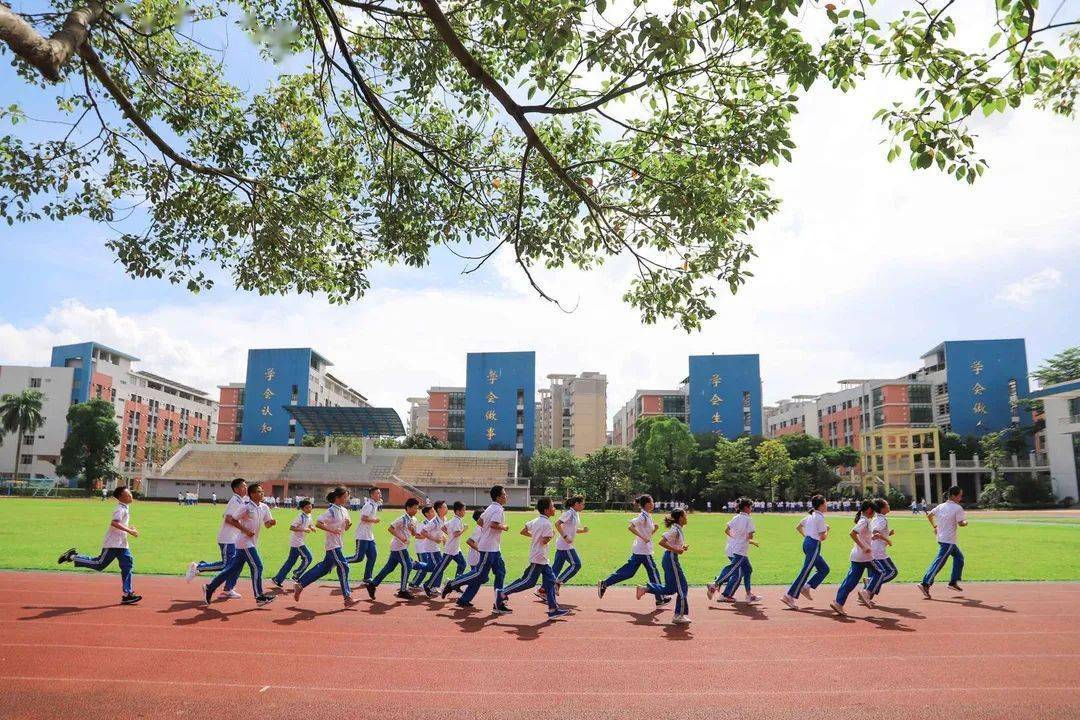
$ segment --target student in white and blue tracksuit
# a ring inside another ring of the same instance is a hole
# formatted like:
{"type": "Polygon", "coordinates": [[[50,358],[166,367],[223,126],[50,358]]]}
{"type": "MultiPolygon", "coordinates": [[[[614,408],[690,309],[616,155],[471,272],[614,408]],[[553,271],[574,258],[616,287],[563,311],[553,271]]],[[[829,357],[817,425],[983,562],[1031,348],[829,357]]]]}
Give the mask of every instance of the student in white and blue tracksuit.
{"type": "Polygon", "coordinates": [[[422,507],[421,512],[425,520],[420,524],[416,542],[417,561],[412,566],[414,574],[409,584],[411,590],[416,591],[421,589],[429,575],[433,573],[442,560],[441,544],[444,540],[444,533],[446,509],[446,502],[440,500],[432,505],[422,507]]]}
{"type": "Polygon", "coordinates": [[[584,497],[579,495],[567,498],[564,505],[564,511],[555,524],[556,536],[556,549],[552,571],[556,577],[556,590],[571,580],[581,569],[582,563],[575,546],[576,535],[588,533],[588,527],[581,526],[580,513],[584,506],[584,497]]]}
{"type": "Polygon", "coordinates": [[[306,547],[306,537],[308,533],[315,532],[314,522],[311,516],[313,505],[311,499],[305,499],[300,502],[299,514],[290,526],[290,550],[286,560],[272,580],[277,587],[281,588],[286,577],[296,565],[295,571],[292,575],[293,581],[298,581],[313,560],[310,550],[306,547]]]}
{"type": "Polygon", "coordinates": [[[825,521],[826,501],[822,495],[815,495],[810,499],[811,513],[801,520],[796,529],[803,538],[804,563],[787,593],[781,597],[781,601],[790,608],[798,610],[797,599],[800,594],[812,600],[810,590],[818,587],[829,572],[829,566],[821,555],[821,545],[828,535],[829,527],[825,521]]]}
{"type": "MultiPolygon", "coordinates": [[[[895,531],[889,528],[887,516],[891,509],[887,500],[877,498],[874,502],[875,515],[870,525],[872,535],[871,540],[872,562],[877,572],[873,581],[867,584],[867,590],[872,599],[879,594],[883,585],[895,579],[898,573],[897,567],[888,554],[888,547],[892,545],[891,538],[895,531]]],[[[872,600],[869,604],[873,606],[872,600]]]]}
{"type": "MultiPolygon", "coordinates": [[[[660,585],[660,576],[653,557],[653,543],[652,538],[658,528],[650,515],[655,505],[650,495],[641,495],[636,501],[642,511],[628,524],[628,530],[635,538],[632,547],[632,553],[628,561],[609,576],[598,583],[598,595],[602,599],[608,587],[633,577],[641,566],[645,568],[650,584],[660,585]]],[[[662,606],[668,603],[670,598],[657,596],[657,605],[662,606]]]]}
{"type": "Polygon", "coordinates": [[[921,583],[917,586],[926,598],[930,599],[930,589],[937,575],[951,556],[952,570],[948,587],[957,592],[963,592],[959,584],[962,579],[962,573],[964,565],[964,557],[957,544],[959,527],[967,526],[966,514],[961,504],[963,492],[959,486],[949,487],[947,501],[938,505],[927,513],[927,519],[934,529],[939,548],[938,554],[928,569],[921,583]]]}
{"type": "Polygon", "coordinates": [[[399,589],[395,596],[404,599],[414,599],[408,588],[408,581],[412,565],[408,550],[411,537],[420,538],[415,519],[419,506],[419,501],[415,498],[410,498],[405,502],[404,514],[390,524],[387,529],[393,537],[390,544],[390,555],[382,569],[369,581],[365,583],[370,599],[375,599],[376,589],[390,572],[399,567],[401,575],[399,589]]]}
{"type": "Polygon", "coordinates": [[[325,533],[325,555],[322,561],[311,566],[299,579],[294,590],[294,600],[299,601],[303,589],[335,569],[346,608],[354,604],[349,581],[349,565],[342,549],[344,535],[352,525],[347,505],[350,495],[348,489],[343,486],[337,486],[326,496],[330,507],[316,519],[316,527],[325,533]]]}
{"type": "MultiPolygon", "coordinates": [[[[232,494],[224,510],[223,519],[217,538],[220,555],[220,559],[215,561],[196,561],[189,564],[185,577],[189,583],[200,573],[207,572],[220,573],[235,554],[235,544],[239,531],[233,513],[241,507],[247,498],[248,490],[246,482],[243,478],[237,478],[231,481],[232,494]]],[[[236,582],[235,578],[224,585],[224,593],[226,597],[235,598],[242,596],[234,590],[236,582]]]]}
{"type": "Polygon", "coordinates": [[[483,512],[477,522],[481,529],[477,544],[479,558],[476,566],[470,571],[446,583],[440,595],[445,599],[452,591],[461,591],[463,595],[455,602],[459,607],[473,608],[472,602],[482,585],[493,575],[493,586],[495,597],[495,612],[505,612],[509,610],[499,599],[505,580],[505,566],[501,552],[501,534],[510,528],[505,523],[505,513],[504,506],[507,500],[505,489],[502,485],[494,485],[489,492],[492,502],[483,512]]]}
{"type": "Polygon", "coordinates": [[[548,546],[555,533],[549,520],[555,513],[553,501],[545,497],[537,501],[536,506],[539,516],[525,524],[520,534],[531,539],[530,545],[529,564],[522,576],[507,586],[497,598],[496,612],[501,614],[509,611],[507,601],[510,595],[527,590],[535,586],[538,581],[542,582],[549,618],[557,618],[569,614],[569,610],[562,608],[558,605],[555,589],[555,576],[548,560],[548,546]]]}
{"type": "MultiPolygon", "coordinates": [[[[483,515],[484,511],[478,509],[473,511],[472,516],[474,527],[466,541],[466,544],[469,550],[466,560],[467,565],[470,571],[478,567],[480,559],[479,540],[484,531],[480,523],[480,519],[483,515]]],[[[463,573],[458,573],[455,579],[460,578],[463,573]]]]}
{"type": "Polygon", "coordinates": [[[659,601],[673,593],[676,597],[674,611],[673,624],[690,624],[688,601],[688,584],[680,562],[680,556],[690,548],[685,541],[683,528],[688,524],[688,516],[685,510],[675,509],[664,519],[665,525],[668,529],[662,536],[660,544],[665,550],[662,561],[665,577],[665,584],[651,583],[637,588],[636,595],[638,599],[650,592],[659,601]]]}
{"type": "Polygon", "coordinates": [[[726,602],[735,602],[735,593],[741,581],[745,585],[746,601],[752,603],[762,599],[751,592],[751,582],[752,568],[748,554],[749,545],[759,545],[753,540],[756,529],[751,516],[754,502],[746,497],[739,499],[736,503],[737,514],[726,524],[725,533],[727,537],[726,553],[730,562],[715,579],[713,583],[707,585],[707,596],[711,601],[717,591],[721,591],[721,599],[726,602]]]}
{"type": "Polygon", "coordinates": [[[262,527],[271,527],[276,524],[269,508],[263,501],[264,493],[259,483],[253,483],[248,486],[248,496],[245,503],[231,515],[237,521],[239,532],[235,542],[236,553],[226,565],[204,588],[204,599],[207,606],[211,604],[213,592],[221,585],[229,580],[236,582],[244,566],[248,566],[250,572],[254,598],[259,606],[267,604],[273,600],[273,596],[268,595],[263,591],[262,578],[263,565],[257,550],[258,537],[262,527]]]}
{"type": "MultiPolygon", "coordinates": [[[[838,615],[846,616],[845,605],[850,594],[858,585],[864,573],[869,573],[868,586],[876,582],[878,572],[872,563],[872,537],[871,522],[875,515],[873,500],[864,499],[854,517],[854,526],[849,534],[855,544],[849,555],[850,565],[849,570],[838,588],[835,600],[829,605],[838,615]]],[[[867,589],[859,589],[859,598],[867,607],[872,606],[872,599],[867,589]]]]}
{"type": "Polygon", "coordinates": [[[465,532],[464,517],[466,510],[465,504],[460,501],[455,501],[452,506],[453,514],[444,525],[445,543],[441,556],[440,562],[424,584],[423,588],[428,597],[434,597],[438,595],[438,589],[442,584],[445,571],[451,562],[456,565],[454,577],[460,577],[465,571],[466,563],[461,550],[461,539],[465,532]]]}
{"type": "Polygon", "coordinates": [[[377,546],[374,537],[374,526],[380,522],[378,514],[382,499],[381,489],[377,487],[370,487],[359,513],[355,539],[355,554],[347,558],[347,562],[352,563],[364,562],[363,581],[371,580],[377,558],[377,546]]]}
{"type": "Polygon", "coordinates": [[[58,564],[73,562],[76,567],[91,569],[100,572],[104,570],[116,559],[121,571],[122,591],[121,603],[126,605],[135,604],[143,598],[133,593],[132,585],[134,558],[129,548],[128,537],[138,537],[139,533],[135,527],[130,524],[130,505],[133,501],[133,495],[127,487],[121,486],[115,489],[111,495],[119,502],[113,512],[108,529],[104,535],[101,552],[97,557],[79,555],[76,548],[71,548],[58,558],[58,564]]]}

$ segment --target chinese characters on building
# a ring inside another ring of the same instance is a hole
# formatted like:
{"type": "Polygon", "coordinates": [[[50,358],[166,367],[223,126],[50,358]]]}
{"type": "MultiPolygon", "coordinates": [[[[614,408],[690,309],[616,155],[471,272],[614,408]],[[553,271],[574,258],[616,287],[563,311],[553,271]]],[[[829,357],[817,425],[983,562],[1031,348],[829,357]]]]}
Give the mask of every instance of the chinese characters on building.
{"type": "MultiPolygon", "coordinates": [[[[976,379],[972,388],[972,393],[974,400],[972,408],[972,412],[976,415],[987,415],[987,407],[986,403],[977,399],[986,392],[986,387],[981,384],[978,379],[984,368],[982,361],[976,360],[970,364],[971,370],[976,379]]],[[[983,424],[983,420],[979,419],[977,424],[980,428],[983,424]]]]}
{"type": "MultiPolygon", "coordinates": [[[[494,369],[490,369],[487,374],[487,381],[492,388],[488,393],[486,398],[488,406],[493,406],[498,399],[498,395],[494,391],[494,387],[501,376],[500,372],[494,369]]],[[[489,424],[485,431],[485,437],[490,442],[495,438],[496,432],[494,425],[497,419],[497,415],[496,411],[493,407],[489,407],[484,416],[485,419],[489,424]]]]}
{"type": "MultiPolygon", "coordinates": [[[[268,402],[260,408],[260,413],[264,418],[268,418],[272,416],[272,411],[268,401],[274,396],[272,389],[267,385],[262,394],[263,398],[268,402]]],[[[276,371],[272,368],[267,368],[264,373],[264,377],[267,383],[272,382],[276,375],[276,371]]],[[[273,430],[269,423],[264,421],[260,427],[261,434],[268,434],[273,430]]]]}

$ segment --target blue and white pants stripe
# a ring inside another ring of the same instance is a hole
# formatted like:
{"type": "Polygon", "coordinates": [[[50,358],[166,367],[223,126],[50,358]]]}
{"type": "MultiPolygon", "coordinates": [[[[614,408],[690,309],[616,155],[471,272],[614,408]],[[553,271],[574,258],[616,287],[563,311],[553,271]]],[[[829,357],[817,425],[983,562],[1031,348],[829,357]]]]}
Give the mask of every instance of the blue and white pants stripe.
{"type": "Polygon", "coordinates": [[[522,576],[513,582],[502,591],[502,596],[508,596],[534,587],[538,580],[542,581],[542,587],[545,592],[545,599],[550,612],[559,609],[555,592],[555,577],[552,567],[547,564],[531,563],[522,576]]]}
{"type": "Polygon", "coordinates": [[[817,588],[829,572],[829,566],[821,556],[821,540],[806,536],[803,540],[804,563],[794,582],[789,588],[788,595],[793,598],[797,598],[805,585],[809,584],[810,588],[817,588]],[[816,570],[811,577],[811,569],[816,570]]]}
{"type": "Polygon", "coordinates": [[[674,610],[675,615],[688,615],[688,584],[684,574],[677,554],[666,550],[662,558],[665,577],[664,585],[651,581],[646,587],[648,591],[655,595],[658,601],[665,595],[676,595],[674,610]]]}
{"type": "Polygon", "coordinates": [[[292,575],[293,580],[298,580],[304,573],[311,563],[313,559],[309,549],[303,545],[301,546],[291,546],[286,560],[274,577],[274,581],[280,585],[292,569],[295,564],[299,561],[295,571],[292,575]]]}
{"type": "Polygon", "coordinates": [[[872,562],[878,574],[868,583],[867,589],[871,594],[876,595],[880,593],[883,584],[892,581],[897,576],[898,572],[895,564],[891,558],[884,558],[886,559],[874,560],[872,562]]]}
{"type": "Polygon", "coordinates": [[[228,582],[235,584],[245,564],[249,567],[254,596],[258,597],[263,595],[262,577],[263,565],[257,549],[253,548],[237,548],[234,555],[222,570],[208,584],[212,593],[224,583],[228,589],[228,582]]]}
{"type": "Polygon", "coordinates": [[[552,571],[556,577],[558,582],[562,584],[568,583],[580,570],[582,566],[581,560],[575,548],[571,548],[568,550],[556,550],[552,567],[552,571]],[[565,571],[563,568],[565,564],[565,571]]]}
{"type": "Polygon", "coordinates": [[[436,551],[430,552],[418,553],[418,560],[412,564],[412,568],[415,573],[410,585],[415,588],[425,584],[425,580],[436,568],[441,561],[443,553],[436,551]]]}
{"type": "Polygon", "coordinates": [[[480,587],[487,582],[489,575],[494,575],[493,585],[497,599],[502,589],[505,581],[505,565],[500,551],[485,551],[480,553],[480,559],[475,568],[448,582],[452,590],[463,590],[458,603],[469,603],[476,595],[480,587]]]}
{"type": "Polygon", "coordinates": [[[103,548],[98,556],[93,558],[82,555],[76,555],[73,560],[75,566],[94,570],[98,572],[104,571],[115,559],[118,563],[121,572],[122,588],[124,595],[132,594],[132,581],[134,561],[133,555],[128,548],[103,548]]]}
{"type": "Polygon", "coordinates": [[[714,585],[718,587],[725,586],[721,593],[726,597],[733,597],[741,581],[744,585],[747,593],[751,592],[751,580],[752,568],[748,556],[734,554],[729,557],[729,563],[714,580],[714,585]]]}
{"type": "Polygon", "coordinates": [[[849,570],[845,577],[838,588],[836,596],[836,603],[841,606],[845,605],[850,594],[858,585],[860,580],[865,572],[869,572],[870,575],[868,583],[868,587],[874,584],[877,579],[877,571],[871,562],[851,561],[849,570]]]}
{"type": "Polygon", "coordinates": [[[939,552],[928,569],[923,579],[923,584],[929,586],[933,584],[937,575],[944,566],[950,556],[954,559],[950,578],[950,584],[957,583],[962,579],[962,573],[964,565],[964,557],[957,544],[939,542],[939,552]]]}
{"type": "Polygon", "coordinates": [[[371,579],[377,557],[377,546],[375,540],[369,540],[357,539],[355,542],[355,554],[347,558],[345,561],[351,564],[360,562],[362,559],[365,563],[363,577],[365,583],[371,579]]]}
{"type": "Polygon", "coordinates": [[[390,555],[385,565],[376,576],[372,578],[371,583],[378,586],[389,573],[399,566],[401,567],[401,574],[399,591],[404,593],[407,589],[408,581],[412,566],[412,561],[406,548],[402,550],[391,550],[390,555]]]}
{"type": "Polygon", "coordinates": [[[351,590],[349,584],[349,566],[346,558],[340,548],[335,548],[327,551],[323,560],[309,568],[300,578],[298,582],[301,587],[306,587],[326,575],[333,569],[337,569],[337,576],[342,593],[345,598],[351,598],[351,590]]]}
{"type": "Polygon", "coordinates": [[[442,552],[439,563],[423,585],[424,589],[428,591],[434,590],[441,585],[445,571],[451,561],[456,564],[455,578],[460,577],[466,569],[466,563],[464,557],[460,551],[455,554],[451,555],[442,552]]]}
{"type": "MultiPolygon", "coordinates": [[[[644,566],[648,577],[648,582],[653,585],[661,585],[661,579],[652,554],[631,554],[629,560],[622,566],[613,572],[604,582],[604,586],[610,586],[631,578],[635,576],[639,568],[644,566]]],[[[662,601],[658,597],[658,603],[662,601]]]]}

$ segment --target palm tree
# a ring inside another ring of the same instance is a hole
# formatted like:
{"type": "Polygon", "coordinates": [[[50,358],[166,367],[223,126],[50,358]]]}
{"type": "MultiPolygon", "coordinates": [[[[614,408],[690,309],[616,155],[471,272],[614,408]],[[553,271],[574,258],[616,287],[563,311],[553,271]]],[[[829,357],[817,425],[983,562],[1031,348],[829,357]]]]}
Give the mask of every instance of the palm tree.
{"type": "Polygon", "coordinates": [[[38,390],[28,389],[19,394],[8,393],[0,397],[0,439],[3,433],[15,433],[17,437],[17,446],[15,456],[15,467],[13,481],[18,479],[21,449],[24,433],[35,433],[43,423],[41,412],[45,396],[38,390]]]}

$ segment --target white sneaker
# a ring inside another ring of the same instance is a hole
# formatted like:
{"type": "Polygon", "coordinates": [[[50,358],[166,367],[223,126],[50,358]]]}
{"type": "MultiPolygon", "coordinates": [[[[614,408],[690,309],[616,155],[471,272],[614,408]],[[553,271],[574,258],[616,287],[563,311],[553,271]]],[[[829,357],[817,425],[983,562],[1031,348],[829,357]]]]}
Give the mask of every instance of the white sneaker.
{"type": "Polygon", "coordinates": [[[707,596],[710,601],[713,599],[716,592],[718,588],[715,584],[711,583],[706,585],[707,591],[707,596]]]}
{"type": "Polygon", "coordinates": [[[187,570],[185,574],[185,580],[190,583],[198,574],[198,563],[193,561],[189,565],[187,570]]]}
{"type": "Polygon", "coordinates": [[[807,599],[812,601],[812,597],[810,589],[808,586],[804,586],[800,592],[801,596],[807,599]]]}
{"type": "Polygon", "coordinates": [[[794,610],[798,610],[799,608],[796,600],[790,596],[785,593],[781,598],[781,602],[790,608],[794,610]]]}
{"type": "Polygon", "coordinates": [[[745,598],[745,602],[750,603],[755,603],[759,602],[764,599],[762,597],[752,593],[747,593],[745,598]]]}
{"type": "Polygon", "coordinates": [[[691,621],[688,616],[684,615],[675,615],[672,620],[672,623],[678,625],[688,625],[691,621]]]}
{"type": "Polygon", "coordinates": [[[636,599],[639,600],[647,593],[647,589],[643,586],[636,586],[636,599]]]}
{"type": "Polygon", "coordinates": [[[239,599],[243,597],[241,594],[234,590],[223,591],[222,596],[226,598],[239,599]]]}
{"type": "Polygon", "coordinates": [[[857,594],[859,599],[866,607],[870,608],[874,608],[873,596],[870,592],[864,589],[860,589],[857,594]]]}
{"type": "Polygon", "coordinates": [[[839,615],[845,617],[848,615],[841,605],[834,601],[830,603],[830,607],[839,615]]]}

